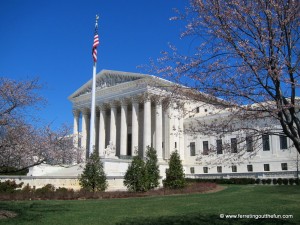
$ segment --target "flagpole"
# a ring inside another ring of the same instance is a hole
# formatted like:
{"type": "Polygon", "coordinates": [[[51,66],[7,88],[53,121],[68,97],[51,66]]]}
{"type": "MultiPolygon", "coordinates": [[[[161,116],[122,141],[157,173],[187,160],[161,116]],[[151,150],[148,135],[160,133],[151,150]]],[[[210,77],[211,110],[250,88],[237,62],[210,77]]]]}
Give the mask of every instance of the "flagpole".
{"type": "MultiPolygon", "coordinates": [[[[96,82],[96,73],[97,59],[96,61],[94,57],[93,71],[92,86],[92,91],[91,108],[91,112],[90,129],[90,133],[89,150],[89,154],[90,156],[93,152],[95,148],[95,133],[94,135],[95,127],[95,100],[96,82]]],[[[98,21],[99,17],[97,14],[96,17],[95,29],[97,29],[98,25],[98,21]]]]}

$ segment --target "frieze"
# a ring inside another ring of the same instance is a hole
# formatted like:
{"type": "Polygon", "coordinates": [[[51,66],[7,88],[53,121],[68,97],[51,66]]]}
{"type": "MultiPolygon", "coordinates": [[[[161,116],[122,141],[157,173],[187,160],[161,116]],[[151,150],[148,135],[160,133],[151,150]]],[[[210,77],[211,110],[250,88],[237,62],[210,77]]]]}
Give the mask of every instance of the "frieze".
{"type": "MultiPolygon", "coordinates": [[[[133,81],[144,80],[145,80],[145,78],[139,77],[133,77],[129,75],[127,76],[121,75],[123,76],[119,76],[108,74],[107,74],[103,77],[97,78],[96,81],[96,90],[105,90],[109,89],[110,90],[114,90],[116,87],[119,88],[117,89],[127,87],[132,85],[130,85],[133,81]]],[[[79,96],[91,93],[91,85],[90,85],[83,90],[71,98],[74,98],[79,97],[79,96]]]]}

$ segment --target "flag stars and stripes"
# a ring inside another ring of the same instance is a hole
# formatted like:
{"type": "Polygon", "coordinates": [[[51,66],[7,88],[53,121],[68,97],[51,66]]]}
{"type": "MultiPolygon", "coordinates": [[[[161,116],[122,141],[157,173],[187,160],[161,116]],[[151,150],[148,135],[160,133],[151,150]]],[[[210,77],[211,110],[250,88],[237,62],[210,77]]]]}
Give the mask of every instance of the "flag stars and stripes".
{"type": "Polygon", "coordinates": [[[97,46],[100,44],[99,39],[98,30],[98,26],[96,22],[95,30],[94,39],[92,51],[92,54],[94,62],[97,62],[97,46]]]}

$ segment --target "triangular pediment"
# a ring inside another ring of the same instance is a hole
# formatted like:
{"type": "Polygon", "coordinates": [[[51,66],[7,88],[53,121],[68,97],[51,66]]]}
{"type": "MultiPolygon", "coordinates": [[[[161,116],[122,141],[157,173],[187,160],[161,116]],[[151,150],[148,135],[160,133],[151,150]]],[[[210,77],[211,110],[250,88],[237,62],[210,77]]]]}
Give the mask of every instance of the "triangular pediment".
{"type": "MultiPolygon", "coordinates": [[[[132,82],[141,79],[152,77],[151,75],[136,73],[126,72],[107,70],[102,70],[101,72],[96,75],[96,90],[108,88],[114,86],[124,83],[132,82]]],[[[90,79],[90,80],[73,93],[68,99],[72,99],[84,94],[90,93],[92,88],[92,79],[90,79]]]]}

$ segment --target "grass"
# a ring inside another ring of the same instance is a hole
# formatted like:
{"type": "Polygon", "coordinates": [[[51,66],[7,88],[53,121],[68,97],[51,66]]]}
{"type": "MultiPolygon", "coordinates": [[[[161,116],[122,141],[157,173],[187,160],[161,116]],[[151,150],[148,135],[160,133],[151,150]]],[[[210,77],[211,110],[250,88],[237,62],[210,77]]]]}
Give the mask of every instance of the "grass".
{"type": "Polygon", "coordinates": [[[300,190],[299,186],[266,186],[248,185],[244,186],[234,185],[230,185],[226,190],[215,193],[166,196],[123,199],[100,200],[40,201],[22,201],[0,202],[0,210],[11,210],[16,212],[20,215],[12,219],[0,220],[0,224],[26,224],[30,225],[39,224],[74,225],[81,224],[85,225],[102,224],[108,225],[113,224],[142,225],[151,224],[162,225],[175,224],[179,225],[188,224],[240,224],[244,225],[257,224],[300,224],[300,190]],[[224,219],[220,218],[220,214],[248,214],[261,215],[266,214],[289,215],[293,215],[294,219],[224,219]]]}

